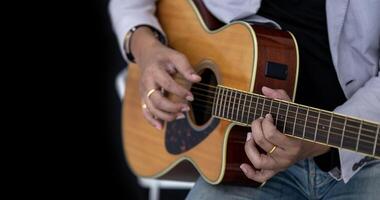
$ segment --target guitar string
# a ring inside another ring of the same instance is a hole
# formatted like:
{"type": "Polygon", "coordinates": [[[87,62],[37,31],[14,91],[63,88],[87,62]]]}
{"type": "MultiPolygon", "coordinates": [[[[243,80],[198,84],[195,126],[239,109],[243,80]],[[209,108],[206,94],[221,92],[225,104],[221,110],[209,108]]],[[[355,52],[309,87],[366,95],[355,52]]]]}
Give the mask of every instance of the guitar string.
{"type": "MultiPolygon", "coordinates": [[[[298,125],[300,126],[309,128],[313,128],[314,129],[318,127],[316,127],[317,123],[310,123],[312,122],[308,123],[314,125],[312,126],[308,126],[298,125]]],[[[356,135],[355,138],[357,138],[357,134],[356,132],[353,132],[346,129],[345,132],[346,133],[350,133],[354,135],[356,135]]],[[[376,138],[366,134],[360,134],[363,136],[365,136],[371,139],[375,139],[376,138]]],[[[264,111],[269,113],[269,110],[266,110],[265,107],[262,111],[262,109],[258,109],[256,110],[260,112],[264,111]]],[[[208,108],[212,108],[212,106],[208,106],[203,104],[203,107],[208,108]]],[[[277,116],[281,116],[285,118],[285,115],[283,115],[279,113],[277,116]]],[[[293,123],[289,122],[291,124],[297,124],[297,123],[294,119],[293,123]]],[[[304,124],[305,124],[305,121],[303,120],[297,120],[300,121],[304,124]]],[[[324,132],[328,133],[328,131],[322,129],[319,131],[326,131],[324,132]]],[[[342,130],[336,127],[332,127],[335,129],[342,130]]],[[[210,103],[202,100],[201,100],[200,101],[208,103],[210,103]]],[[[340,135],[339,133],[333,132],[337,134],[334,135],[340,135]]],[[[288,117],[288,118],[295,119],[295,118],[288,117]]],[[[243,112],[248,114],[250,114],[247,112],[243,112]]],[[[324,125],[326,128],[327,126],[328,125],[324,125]]],[[[280,120],[282,119],[278,118],[276,118],[280,120]]],[[[211,114],[213,113],[209,113],[207,114],[211,114]]],[[[255,115],[254,118],[256,117],[255,115]]],[[[322,126],[323,126],[323,125],[319,125],[322,126]]],[[[332,132],[334,131],[329,131],[332,132]]],[[[199,99],[197,100],[199,101],[199,99]]],[[[258,116],[260,116],[259,114],[258,116]]]]}
{"type": "MultiPolygon", "coordinates": [[[[205,91],[209,93],[213,93],[214,95],[214,96],[206,96],[212,99],[214,99],[214,98],[215,94],[213,91],[202,89],[204,88],[193,87],[191,88],[198,89],[205,91]]],[[[324,114],[335,118],[345,120],[346,118],[341,117],[333,114],[332,115],[328,114],[324,114]]],[[[227,95],[223,95],[223,97],[232,97],[232,101],[233,100],[239,99],[237,97],[236,98],[232,95],[229,95],[229,94],[227,95]]],[[[243,107],[247,108],[247,106],[245,104],[243,105],[239,103],[232,103],[232,105],[240,105],[243,107]]],[[[353,126],[349,124],[346,124],[346,127],[357,128],[356,126],[353,126]]],[[[263,97],[263,99],[271,101],[277,101],[269,98],[263,97]]],[[[373,132],[373,130],[365,128],[362,128],[362,130],[373,132]]],[[[320,118],[320,120],[323,120],[329,123],[331,119],[330,120],[328,119],[320,118]]],[[[340,125],[344,125],[344,123],[336,122],[335,120],[334,124],[340,125]]],[[[287,111],[293,114],[298,113],[290,110],[289,110],[287,111]]],[[[296,115],[300,115],[306,117],[306,114],[299,113],[296,115]]],[[[256,99],[259,97],[249,94],[250,93],[245,93],[252,96],[250,97],[255,97],[256,99]]],[[[360,122],[351,121],[349,120],[351,119],[347,118],[348,121],[358,123],[360,122]]],[[[309,116],[310,118],[314,118],[315,119],[319,117],[309,116]]],[[[280,108],[280,110],[285,112],[286,110],[280,108]]],[[[264,106],[271,107],[268,105],[264,104],[264,106]]],[[[370,126],[372,126],[369,124],[364,124],[370,126]]],[[[376,126],[378,126],[375,124],[371,124],[376,126]]],[[[263,105],[259,103],[258,105],[263,105]]],[[[278,100],[277,103],[280,103],[278,100]]],[[[291,102],[287,103],[290,104],[291,104],[291,102]]],[[[308,109],[312,109],[314,108],[310,108],[308,109]]],[[[239,101],[242,100],[241,98],[239,101]]],[[[253,100],[253,98],[250,99],[253,100]]],[[[202,93],[197,93],[200,94],[202,93]]],[[[297,106],[299,105],[294,105],[297,106]]]]}
{"type": "MultiPolygon", "coordinates": [[[[360,137],[359,142],[369,143],[367,144],[375,145],[375,142],[367,140],[363,138],[361,138],[360,137]]],[[[354,137],[346,135],[339,140],[341,140],[345,138],[348,138],[356,141],[352,142],[356,144],[357,140],[358,141],[356,136],[354,137]]],[[[333,131],[330,131],[330,135],[331,134],[338,136],[344,136],[340,134],[333,131]]],[[[204,104],[196,104],[197,106],[205,108],[210,108],[209,106],[205,106],[204,104]]],[[[326,134],[329,132],[325,130],[321,130],[317,132],[322,132],[326,134]]],[[[286,124],[293,125],[295,124],[295,122],[292,123],[290,122],[286,124]]],[[[276,121],[284,122],[286,121],[279,119],[276,121]]],[[[315,127],[306,126],[306,127],[314,129],[315,127]]],[[[376,146],[380,146],[379,142],[378,144],[377,142],[376,146]]],[[[206,113],[212,115],[212,113],[208,112],[206,113]]],[[[321,142],[317,140],[317,138],[313,141],[316,141],[321,142]]],[[[288,135],[292,135],[294,136],[296,135],[290,134],[288,135]]],[[[305,138],[307,139],[309,138],[303,137],[301,138],[305,138]]],[[[376,138],[371,138],[371,137],[369,138],[374,139],[376,138]]],[[[326,139],[327,141],[327,138],[326,139]]],[[[331,139],[330,140],[331,142],[331,139]]],[[[327,142],[326,143],[327,145],[327,142]]]]}
{"type": "MultiPolygon", "coordinates": [[[[374,142],[369,140],[367,140],[363,138],[362,138],[358,141],[360,141],[374,145],[374,142]]],[[[344,134],[344,138],[347,138],[355,140],[354,144],[357,140],[357,136],[353,137],[354,136],[345,135],[344,134]]],[[[195,107],[209,108],[211,107],[201,104],[193,103],[197,106],[195,107]]],[[[340,134],[330,130],[330,134],[332,134],[338,136],[343,136],[343,135],[340,134]]],[[[317,131],[323,133],[328,134],[328,131],[324,130],[317,131]]],[[[293,126],[296,122],[291,123],[291,122],[288,121],[287,124],[290,124],[288,125],[293,126]]],[[[214,115],[211,112],[206,112],[206,114],[214,115]]],[[[276,121],[284,122],[284,120],[279,119],[276,121]]],[[[306,127],[314,129],[315,127],[306,126],[306,127]]],[[[289,134],[292,135],[294,134],[289,134]]],[[[373,139],[375,138],[370,138],[373,139]]],[[[379,145],[380,145],[380,144],[376,144],[379,145]]],[[[292,130],[293,132],[293,129],[292,130]]],[[[327,141],[327,138],[326,139],[327,141]]]]}
{"type": "MultiPolygon", "coordinates": [[[[294,121],[298,119],[298,121],[300,121],[304,124],[306,124],[306,122],[309,122],[309,124],[316,125],[318,124],[311,121],[307,121],[306,116],[305,114],[305,119],[300,119],[297,117],[287,116],[288,119],[293,119],[294,121]]],[[[246,114],[250,115],[252,113],[248,113],[250,112],[244,110],[244,112],[237,109],[231,109],[231,107],[229,106],[230,108],[227,109],[229,113],[229,111],[237,111],[234,113],[239,113],[246,114]]],[[[260,112],[268,111],[268,114],[271,109],[270,105],[266,106],[264,105],[264,109],[256,109],[260,112]],[[265,106],[266,107],[269,107],[266,111],[265,106]]],[[[209,108],[212,108],[213,102],[205,100],[201,100],[202,102],[204,102],[210,104],[209,108]]],[[[346,128],[345,133],[349,133],[358,135],[359,133],[351,131],[347,129],[346,128]]],[[[360,135],[368,137],[372,139],[374,139],[373,137],[364,133],[360,133],[360,135]]],[[[340,130],[342,130],[342,128],[337,127],[333,124],[332,128],[340,130]]],[[[286,117],[286,115],[284,115],[279,112],[278,111],[278,116],[286,117]]],[[[320,126],[328,127],[328,125],[323,125],[318,123],[319,127],[320,126]]],[[[375,130],[374,132],[369,130],[368,132],[377,134],[377,132],[375,130]]],[[[263,104],[259,104],[258,102],[258,105],[262,105],[259,107],[262,107],[263,104]]],[[[198,98],[194,100],[199,100],[201,99],[198,98]]],[[[310,128],[312,127],[308,126],[304,126],[310,128]]],[[[253,108],[255,105],[256,104],[253,104],[253,108]]],[[[201,95],[203,94],[199,94],[197,95],[201,95]]],[[[329,121],[331,120],[327,120],[325,121],[329,121]]],[[[356,128],[358,127],[353,127],[356,128]]],[[[276,110],[275,108],[274,110],[276,110]]]]}
{"type": "MultiPolygon", "coordinates": [[[[295,112],[288,109],[288,113],[292,113],[293,114],[297,113],[297,115],[301,116],[305,118],[306,118],[306,115],[309,118],[318,119],[318,117],[313,116],[295,112]]],[[[236,103],[230,102],[227,104],[237,105],[241,106],[245,108],[249,108],[249,106],[243,105],[239,103],[236,103]]],[[[376,130],[373,130],[361,127],[362,132],[363,130],[371,133],[375,132],[376,134],[376,130]]],[[[215,98],[212,96],[208,96],[198,92],[193,93],[196,94],[204,96],[209,98],[211,99],[215,98]]],[[[223,95],[223,97],[232,97],[231,99],[234,100],[238,99],[232,96],[234,95],[223,95]]],[[[322,120],[328,123],[330,123],[330,120],[332,119],[328,119],[320,118],[320,122],[322,120]]],[[[353,126],[351,125],[346,123],[345,127],[355,128],[355,129],[359,127],[353,126]]],[[[344,123],[336,122],[336,120],[333,124],[337,125],[341,125],[344,126],[344,123]]],[[[340,118],[335,115],[330,117],[341,119],[343,120],[345,118],[340,118]]],[[[266,104],[264,104],[264,107],[268,107],[271,108],[271,106],[266,104]]],[[[286,109],[283,109],[279,108],[280,111],[286,112],[286,109]]],[[[273,99],[266,98],[266,100],[272,101],[273,99]]],[[[263,105],[262,103],[258,103],[258,105],[262,106],[263,105]]],[[[255,104],[257,103],[250,104],[254,106],[257,105],[255,104]]],[[[347,118],[348,121],[353,122],[355,121],[351,121],[349,120],[351,119],[347,118]]],[[[207,102],[209,103],[213,103],[213,99],[212,101],[207,102]]],[[[235,109],[232,111],[240,111],[235,109]]],[[[291,116],[288,116],[288,118],[291,118],[291,116]]],[[[238,100],[240,101],[243,99],[240,99],[238,100]]],[[[201,88],[196,88],[199,89],[203,89],[201,88]]],[[[354,123],[358,123],[360,122],[356,122],[354,123]]],[[[329,115],[328,115],[329,117],[331,116],[329,115]]]]}
{"type": "MultiPolygon", "coordinates": [[[[214,94],[213,96],[209,96],[207,97],[214,98],[215,94],[214,91],[206,90],[202,88],[200,88],[194,87],[196,88],[207,92],[210,93],[214,94]]],[[[272,101],[276,101],[276,100],[265,97],[262,97],[263,99],[272,101]]],[[[345,120],[345,118],[344,117],[336,116],[336,115],[332,117],[334,117],[340,119],[345,120]]],[[[255,97],[255,99],[260,98],[252,94],[248,93],[244,93],[250,95],[251,95],[251,97],[255,97]]],[[[232,96],[234,95],[231,95],[232,99],[233,100],[239,99],[232,96]]],[[[331,120],[320,118],[322,120],[324,120],[328,122],[331,120]]],[[[335,122],[336,123],[340,125],[342,125],[345,123],[335,122]]],[[[288,111],[292,113],[295,114],[293,113],[297,113],[290,110],[288,111]]],[[[298,114],[305,116],[307,115],[300,113],[299,113],[298,114]]],[[[213,86],[211,85],[204,84],[202,85],[209,86],[213,86]]],[[[293,104],[291,103],[293,102],[288,102],[289,105],[293,104]]],[[[281,110],[285,112],[287,110],[282,109],[281,110]]],[[[311,116],[310,117],[316,118],[318,117],[311,116]]],[[[352,128],[356,128],[355,126],[351,126],[352,128]]],[[[242,105],[239,103],[235,103],[235,105],[238,104],[242,105]]],[[[295,105],[297,104],[293,105],[299,107],[299,105],[295,105]]],[[[227,97],[229,97],[230,96],[228,93],[227,97]]],[[[281,103],[279,100],[277,103],[281,103]]],[[[270,106],[265,104],[264,106],[270,106]]],[[[347,126],[351,127],[350,126],[349,123],[347,126]]],[[[372,130],[366,129],[367,130],[371,131],[372,130]]],[[[309,109],[313,109],[314,110],[313,108],[309,108],[309,109]]],[[[259,104],[257,105],[261,105],[263,104],[259,104]]],[[[253,98],[251,98],[252,101],[253,98]]],[[[361,121],[365,122],[362,120],[361,120],[361,121]]],[[[232,91],[234,90],[229,90],[232,91]]],[[[319,112],[321,111],[316,111],[319,112]]],[[[225,96],[224,94],[223,96],[225,96]]],[[[241,100],[240,98],[239,100],[241,100]]],[[[242,106],[244,106],[243,104],[242,106]]],[[[326,115],[328,115],[327,113],[326,115]]],[[[358,121],[357,123],[359,123],[358,121]]]]}

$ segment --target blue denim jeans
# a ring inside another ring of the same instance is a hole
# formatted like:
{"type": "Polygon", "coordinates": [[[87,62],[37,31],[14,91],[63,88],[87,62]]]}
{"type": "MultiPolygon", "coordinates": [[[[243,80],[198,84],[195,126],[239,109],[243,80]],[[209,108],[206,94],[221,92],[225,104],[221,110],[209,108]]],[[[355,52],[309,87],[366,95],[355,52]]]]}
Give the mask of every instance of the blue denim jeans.
{"type": "Polygon", "coordinates": [[[277,199],[275,200],[313,199],[339,200],[364,199],[380,199],[380,160],[375,160],[368,163],[356,174],[350,180],[346,185],[343,180],[338,181],[333,178],[326,172],[321,171],[312,159],[306,159],[299,162],[289,168],[285,171],[279,173],[273,177],[261,188],[240,187],[236,186],[218,185],[214,186],[207,183],[200,177],[186,199],[194,200],[211,199],[225,199],[256,200],[277,199]]]}

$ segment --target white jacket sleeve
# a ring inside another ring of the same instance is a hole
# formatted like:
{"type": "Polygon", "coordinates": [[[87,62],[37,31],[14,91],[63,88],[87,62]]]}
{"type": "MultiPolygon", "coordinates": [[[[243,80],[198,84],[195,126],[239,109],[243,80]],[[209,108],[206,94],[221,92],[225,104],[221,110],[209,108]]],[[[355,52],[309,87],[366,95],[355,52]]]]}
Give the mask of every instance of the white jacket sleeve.
{"type": "MultiPolygon", "coordinates": [[[[354,93],[354,95],[350,98],[342,105],[336,108],[335,112],[370,120],[380,122],[380,71],[378,75],[368,80],[364,86],[354,93]]],[[[346,150],[340,149],[339,151],[340,157],[342,176],[344,182],[347,183],[351,177],[359,171],[364,165],[368,160],[363,155],[346,150]]]]}
{"type": "Polygon", "coordinates": [[[117,37],[120,48],[125,59],[125,53],[124,49],[125,37],[128,31],[132,28],[138,25],[148,25],[156,29],[163,34],[164,34],[160,25],[156,17],[155,18],[156,3],[155,5],[156,0],[110,0],[109,7],[109,12],[111,17],[112,25],[117,37]]]}

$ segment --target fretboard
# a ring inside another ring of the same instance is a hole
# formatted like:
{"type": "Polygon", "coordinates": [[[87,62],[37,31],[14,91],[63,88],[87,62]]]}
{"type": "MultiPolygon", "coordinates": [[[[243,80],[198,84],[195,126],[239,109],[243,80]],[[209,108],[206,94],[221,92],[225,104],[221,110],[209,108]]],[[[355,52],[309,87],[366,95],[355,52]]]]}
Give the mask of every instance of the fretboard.
{"type": "Polygon", "coordinates": [[[244,92],[220,86],[213,89],[213,94],[212,103],[213,101],[212,112],[213,116],[225,119],[245,125],[250,126],[251,122],[256,119],[270,113],[278,130],[290,136],[335,147],[347,149],[366,154],[375,157],[380,157],[379,138],[379,124],[342,115],[327,111],[301,105],[295,103],[278,100],[269,99],[261,95],[244,92]]]}

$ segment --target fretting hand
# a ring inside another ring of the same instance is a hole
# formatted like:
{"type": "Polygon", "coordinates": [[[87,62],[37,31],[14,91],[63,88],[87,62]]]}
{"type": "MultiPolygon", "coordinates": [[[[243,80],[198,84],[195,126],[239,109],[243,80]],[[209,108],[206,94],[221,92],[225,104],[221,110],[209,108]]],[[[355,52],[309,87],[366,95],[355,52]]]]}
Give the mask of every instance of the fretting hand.
{"type": "MultiPolygon", "coordinates": [[[[277,173],[286,169],[298,161],[310,157],[320,155],[328,151],[329,147],[288,137],[275,128],[271,114],[267,114],[264,118],[262,117],[253,121],[251,128],[251,132],[247,133],[247,140],[245,146],[245,150],[246,154],[254,168],[250,164],[244,163],[239,166],[248,178],[258,182],[265,182],[277,173]],[[258,146],[267,153],[260,153],[257,148],[258,146]]],[[[264,87],[262,89],[263,94],[269,98],[290,101],[289,97],[284,90],[276,90],[264,87]]]]}

